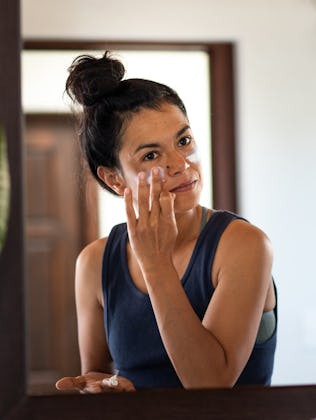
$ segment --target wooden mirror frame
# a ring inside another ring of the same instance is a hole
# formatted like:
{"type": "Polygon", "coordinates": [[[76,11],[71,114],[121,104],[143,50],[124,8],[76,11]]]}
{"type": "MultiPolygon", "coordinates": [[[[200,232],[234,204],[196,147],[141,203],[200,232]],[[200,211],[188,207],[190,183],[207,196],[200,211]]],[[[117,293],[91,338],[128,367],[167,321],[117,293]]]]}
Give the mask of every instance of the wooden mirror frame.
{"type": "Polygon", "coordinates": [[[123,41],[118,42],[110,41],[89,41],[71,40],[67,41],[55,40],[29,40],[24,41],[23,46],[24,50],[46,51],[44,52],[55,51],[75,50],[82,51],[127,50],[202,51],[208,55],[210,62],[210,92],[211,112],[210,121],[212,149],[211,153],[212,169],[212,193],[213,207],[219,209],[225,209],[235,212],[237,211],[235,150],[235,105],[234,82],[234,46],[231,42],[221,43],[199,42],[195,43],[189,42],[167,42],[123,41]]]}
{"type": "Polygon", "coordinates": [[[265,418],[282,419],[311,419],[316,417],[316,386],[270,387],[242,387],[230,389],[197,390],[191,391],[180,390],[142,391],[134,393],[94,395],[75,395],[31,396],[27,395],[27,377],[25,347],[24,280],[23,223],[23,174],[20,84],[20,9],[19,0],[1,0],[0,8],[0,123],[4,125],[7,134],[11,181],[11,210],[8,231],[8,237],[0,257],[0,370],[1,374],[0,387],[0,419],[33,419],[60,420],[72,418],[78,420],[111,418],[111,420],[122,419],[200,419],[261,419],[265,418]]]}

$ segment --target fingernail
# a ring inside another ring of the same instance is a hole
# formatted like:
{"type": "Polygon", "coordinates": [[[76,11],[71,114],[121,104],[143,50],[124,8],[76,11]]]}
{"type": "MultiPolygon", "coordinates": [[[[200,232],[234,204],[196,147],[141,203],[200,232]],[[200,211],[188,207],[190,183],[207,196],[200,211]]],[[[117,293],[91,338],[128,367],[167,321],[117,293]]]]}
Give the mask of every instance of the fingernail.
{"type": "Polygon", "coordinates": [[[156,168],[155,168],[157,171],[157,176],[159,171],[160,176],[163,182],[164,180],[165,182],[165,175],[164,168],[163,168],[159,166],[156,168]]]}
{"type": "Polygon", "coordinates": [[[153,174],[156,176],[160,174],[160,171],[158,167],[154,167],[152,170],[153,174]]]}
{"type": "Polygon", "coordinates": [[[146,176],[145,172],[140,172],[139,174],[138,172],[138,177],[140,181],[145,181],[146,180],[146,176]]]}

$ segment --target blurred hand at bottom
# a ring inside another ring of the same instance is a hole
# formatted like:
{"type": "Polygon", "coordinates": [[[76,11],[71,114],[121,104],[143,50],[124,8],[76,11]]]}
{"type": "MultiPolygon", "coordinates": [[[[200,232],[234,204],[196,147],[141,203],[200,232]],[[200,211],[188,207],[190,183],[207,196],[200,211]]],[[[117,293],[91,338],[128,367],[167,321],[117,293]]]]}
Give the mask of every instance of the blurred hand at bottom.
{"type": "Polygon", "coordinates": [[[112,392],[127,392],[136,391],[136,390],[132,382],[126,378],[120,376],[109,374],[102,373],[98,372],[89,372],[89,373],[75,377],[64,377],[56,382],[56,389],[63,391],[71,391],[76,390],[81,393],[88,394],[92,394],[112,392]]]}

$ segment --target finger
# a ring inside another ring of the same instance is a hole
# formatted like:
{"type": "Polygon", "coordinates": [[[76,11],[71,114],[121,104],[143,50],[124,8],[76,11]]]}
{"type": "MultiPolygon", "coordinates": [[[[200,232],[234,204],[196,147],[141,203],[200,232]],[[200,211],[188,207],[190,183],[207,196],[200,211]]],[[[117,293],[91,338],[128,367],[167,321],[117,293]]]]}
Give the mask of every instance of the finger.
{"type": "Polygon", "coordinates": [[[152,216],[156,217],[160,212],[160,210],[159,197],[162,190],[162,182],[160,169],[158,167],[154,167],[151,171],[151,175],[150,194],[150,207],[152,216]]]}
{"type": "Polygon", "coordinates": [[[145,220],[146,221],[148,217],[149,211],[149,187],[146,181],[146,176],[145,172],[140,172],[138,175],[138,197],[137,195],[138,207],[139,219],[145,220]]]}
{"type": "Polygon", "coordinates": [[[90,394],[97,394],[102,393],[104,392],[104,388],[102,385],[102,380],[96,380],[98,381],[89,382],[83,390],[83,393],[90,394]]]}
{"type": "Polygon", "coordinates": [[[57,381],[55,385],[58,390],[73,390],[71,389],[83,390],[86,384],[86,380],[83,376],[79,376],[77,377],[64,377],[57,381]]]}
{"type": "Polygon", "coordinates": [[[124,195],[125,209],[126,212],[128,229],[131,230],[136,226],[137,220],[134,208],[133,203],[132,191],[128,188],[127,187],[124,191],[124,195]]]}
{"type": "Polygon", "coordinates": [[[161,209],[161,213],[163,217],[174,219],[175,218],[174,211],[174,203],[176,195],[167,191],[163,191],[160,195],[159,197],[159,201],[161,209]]]}
{"type": "Polygon", "coordinates": [[[91,380],[86,381],[85,385],[80,388],[80,392],[84,394],[94,394],[103,393],[104,391],[104,389],[102,385],[102,380],[93,380],[89,379],[91,380]]]}

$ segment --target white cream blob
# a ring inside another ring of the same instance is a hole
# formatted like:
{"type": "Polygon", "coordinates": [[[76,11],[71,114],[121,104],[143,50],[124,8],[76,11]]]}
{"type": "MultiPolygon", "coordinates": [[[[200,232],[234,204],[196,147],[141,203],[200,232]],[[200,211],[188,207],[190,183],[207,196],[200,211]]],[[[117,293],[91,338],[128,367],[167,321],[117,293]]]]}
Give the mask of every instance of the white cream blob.
{"type": "Polygon", "coordinates": [[[201,160],[200,154],[198,148],[196,148],[192,153],[187,156],[186,155],[186,160],[187,160],[192,163],[199,163],[201,160]]]}

